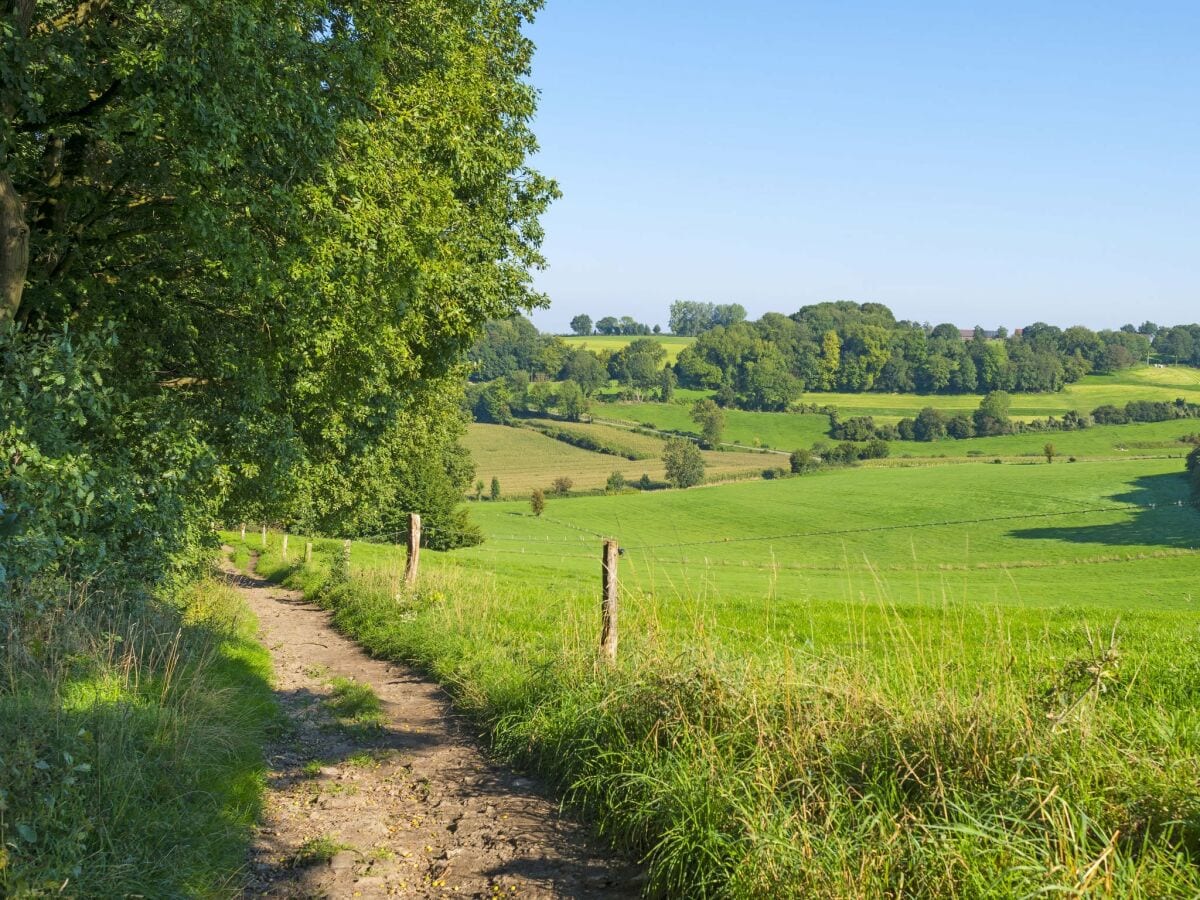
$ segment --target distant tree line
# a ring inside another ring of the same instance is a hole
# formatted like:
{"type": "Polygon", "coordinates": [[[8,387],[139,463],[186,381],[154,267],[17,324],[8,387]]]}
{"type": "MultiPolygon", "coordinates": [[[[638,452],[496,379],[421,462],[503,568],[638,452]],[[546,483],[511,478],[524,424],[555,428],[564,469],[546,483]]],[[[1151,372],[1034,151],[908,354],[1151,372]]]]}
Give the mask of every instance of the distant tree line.
{"type": "Polygon", "coordinates": [[[1166,330],[1150,326],[1097,332],[1080,325],[1064,329],[1038,322],[1010,335],[1002,328],[990,334],[978,327],[967,340],[955,325],[931,326],[896,319],[887,306],[836,301],[806,307],[789,317],[771,312],[757,321],[710,328],[682,353],[675,368],[681,386],[716,390],[719,403],[748,409],[783,410],[804,391],[879,392],[949,394],[995,391],[1054,392],[1090,373],[1113,373],[1147,358],[1153,350],[1180,361],[1200,363],[1195,353],[1200,326],[1181,326],[1166,330]]]}
{"type": "Polygon", "coordinates": [[[670,331],[675,335],[695,336],[717,327],[729,327],[745,321],[747,313],[744,307],[736,303],[720,305],[710,303],[678,300],[671,304],[669,318],[670,331]]]}
{"type": "Polygon", "coordinates": [[[898,321],[885,305],[832,302],[805,307],[790,316],[770,312],[755,322],[744,321],[742,309],[679,301],[672,306],[672,330],[700,330],[697,338],[668,369],[665,349],[651,337],[639,336],[621,350],[596,352],[572,347],[560,338],[542,334],[522,316],[489,324],[470,354],[472,381],[488,381],[526,371],[532,380],[574,380],[588,397],[614,379],[631,399],[672,399],[676,387],[714,391],[714,400],[722,407],[775,411],[790,409],[804,392],[871,392],[945,394],[1057,391],[1087,374],[1112,374],[1157,355],[1160,360],[1200,366],[1200,325],[1158,326],[1151,322],[1098,332],[1080,325],[1064,329],[1038,322],[1010,334],[1003,327],[990,332],[978,327],[965,336],[957,326],[898,321]]]}
{"type": "Polygon", "coordinates": [[[594,334],[605,335],[643,336],[662,333],[659,325],[650,326],[639,322],[628,316],[619,317],[607,316],[593,322],[592,318],[585,314],[579,314],[572,319],[570,325],[573,334],[580,336],[589,336],[594,334]]]}
{"type": "Polygon", "coordinates": [[[860,416],[841,419],[836,411],[831,412],[831,436],[838,440],[861,442],[875,439],[929,442],[933,441],[1049,431],[1076,431],[1099,425],[1156,422],[1200,418],[1200,406],[1178,399],[1173,402],[1159,401],[1131,401],[1122,408],[1109,405],[1098,407],[1089,415],[1069,410],[1060,418],[1054,416],[1030,421],[1014,421],[1009,417],[1010,398],[1006,391],[994,391],[985,396],[976,411],[949,416],[932,406],[923,408],[915,417],[905,418],[894,424],[876,425],[872,416],[860,416]]]}

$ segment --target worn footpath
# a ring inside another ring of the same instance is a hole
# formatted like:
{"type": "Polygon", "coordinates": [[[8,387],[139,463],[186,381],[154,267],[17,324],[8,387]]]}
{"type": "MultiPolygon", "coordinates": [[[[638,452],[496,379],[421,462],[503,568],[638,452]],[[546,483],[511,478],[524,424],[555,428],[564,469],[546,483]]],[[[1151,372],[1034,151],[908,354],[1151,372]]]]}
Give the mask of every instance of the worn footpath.
{"type": "Polygon", "coordinates": [[[564,817],[535,783],[488,762],[454,714],[438,685],[403,667],[373,659],[331,627],[328,614],[298,593],[228,568],[229,577],[261,621],[261,639],[274,657],[277,696],[288,724],[282,736],[268,748],[268,790],[263,821],[254,846],[246,895],[280,897],[587,897],[622,898],[638,896],[643,885],[640,870],[610,853],[585,827],[564,817]]]}

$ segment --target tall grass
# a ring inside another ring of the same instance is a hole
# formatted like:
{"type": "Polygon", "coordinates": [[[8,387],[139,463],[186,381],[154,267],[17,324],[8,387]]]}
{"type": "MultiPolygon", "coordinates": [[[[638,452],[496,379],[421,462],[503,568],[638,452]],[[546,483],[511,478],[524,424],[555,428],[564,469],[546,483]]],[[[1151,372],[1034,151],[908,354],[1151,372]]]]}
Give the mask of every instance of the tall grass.
{"type": "MultiPolygon", "coordinates": [[[[485,728],[498,755],[541,772],[618,844],[649,862],[651,892],[687,897],[1003,897],[1063,894],[1068,896],[1189,897],[1200,895],[1200,652],[1195,631],[1149,615],[1131,625],[1085,611],[985,609],[947,599],[941,607],[909,608],[891,601],[880,583],[870,599],[843,603],[840,617],[817,616],[793,623],[789,639],[764,639],[752,654],[730,636],[738,625],[691,597],[623,596],[621,659],[615,672],[595,666],[596,598],[502,587],[497,580],[448,566],[426,573],[416,593],[402,589],[399,562],[376,548],[357,548],[353,578],[322,593],[337,625],[378,656],[410,662],[432,673],[485,728]]],[[[266,567],[314,591],[323,570],[282,567],[267,553],[266,567]]]]}
{"type": "Polygon", "coordinates": [[[263,787],[262,743],[276,719],[269,685],[270,663],[266,651],[253,640],[255,624],[234,591],[212,580],[196,584],[170,604],[136,594],[112,594],[60,583],[26,585],[0,597],[0,894],[8,896],[227,896],[236,893],[251,826],[256,819],[263,787]]]}

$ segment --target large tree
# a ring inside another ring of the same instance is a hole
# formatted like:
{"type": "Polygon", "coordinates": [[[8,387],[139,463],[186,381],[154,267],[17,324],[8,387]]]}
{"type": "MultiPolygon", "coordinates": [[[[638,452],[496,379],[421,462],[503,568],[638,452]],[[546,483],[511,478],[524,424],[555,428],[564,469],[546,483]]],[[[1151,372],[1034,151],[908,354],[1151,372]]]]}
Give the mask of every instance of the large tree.
{"type": "Polygon", "coordinates": [[[0,322],[17,322],[23,343],[57,331],[111,335],[112,349],[102,377],[121,398],[112,407],[127,442],[145,441],[159,419],[180,422],[180,438],[209,448],[228,516],[265,516],[327,531],[360,532],[391,527],[386,510],[400,512],[454,493],[429,488],[430,471],[456,484],[469,475],[456,461],[458,358],[480,324],[541,303],[530,287],[529,269],[540,265],[538,216],[554,193],[553,185],[527,167],[535,93],[527,80],[532,49],[521,30],[540,3],[529,0],[293,2],[101,0],[12,0],[0,23],[0,322]]]}

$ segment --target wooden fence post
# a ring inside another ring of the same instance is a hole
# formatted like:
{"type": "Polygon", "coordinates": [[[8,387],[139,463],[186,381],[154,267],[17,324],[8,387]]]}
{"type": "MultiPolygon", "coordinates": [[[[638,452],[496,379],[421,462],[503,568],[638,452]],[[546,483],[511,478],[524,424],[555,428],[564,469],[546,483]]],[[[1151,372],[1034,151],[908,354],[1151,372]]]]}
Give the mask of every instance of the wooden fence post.
{"type": "Polygon", "coordinates": [[[600,646],[602,660],[610,665],[615,664],[618,640],[618,567],[619,549],[617,540],[606,539],[603,546],[602,567],[602,628],[600,646]]]}
{"type": "Polygon", "coordinates": [[[407,538],[407,559],[405,577],[405,582],[408,587],[413,587],[417,582],[419,567],[419,559],[422,529],[421,518],[420,514],[412,513],[409,518],[409,526],[407,538]]]}
{"type": "Polygon", "coordinates": [[[312,560],[313,548],[313,543],[310,541],[306,542],[304,560],[306,564],[310,564],[312,560]]]}
{"type": "Polygon", "coordinates": [[[261,543],[264,548],[267,546],[267,525],[263,523],[261,531],[261,543]]]}
{"type": "Polygon", "coordinates": [[[240,528],[241,534],[241,539],[244,543],[246,534],[246,527],[245,523],[242,523],[240,528]]]}
{"type": "Polygon", "coordinates": [[[343,541],[343,557],[346,576],[349,577],[351,553],[351,540],[348,539],[343,541]]]}
{"type": "Polygon", "coordinates": [[[282,560],[286,563],[288,560],[288,544],[289,536],[285,531],[282,538],[282,543],[281,552],[282,560]]]}

